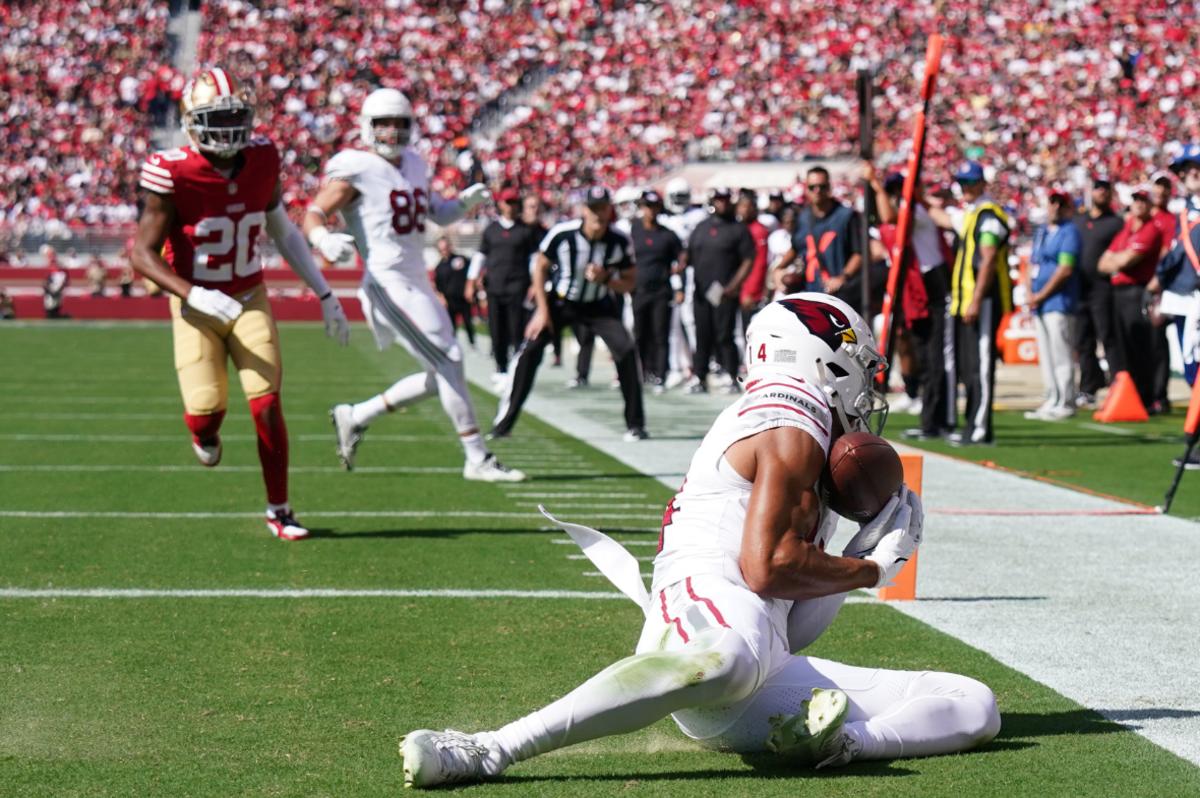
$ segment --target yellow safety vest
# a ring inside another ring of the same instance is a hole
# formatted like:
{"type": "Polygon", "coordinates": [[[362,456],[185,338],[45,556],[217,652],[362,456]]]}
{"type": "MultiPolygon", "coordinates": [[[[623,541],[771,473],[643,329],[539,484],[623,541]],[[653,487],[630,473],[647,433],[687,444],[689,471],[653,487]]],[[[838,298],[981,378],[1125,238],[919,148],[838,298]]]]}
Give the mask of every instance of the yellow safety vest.
{"type": "MultiPolygon", "coordinates": [[[[981,214],[991,213],[1011,232],[1009,219],[1001,207],[994,202],[984,201],[966,215],[951,277],[951,297],[950,312],[952,317],[962,316],[975,294],[976,276],[979,266],[978,242],[979,234],[978,225],[981,214]]],[[[995,275],[989,295],[999,301],[999,316],[1012,310],[1012,295],[1008,261],[1010,234],[998,247],[995,260],[995,275]]]]}

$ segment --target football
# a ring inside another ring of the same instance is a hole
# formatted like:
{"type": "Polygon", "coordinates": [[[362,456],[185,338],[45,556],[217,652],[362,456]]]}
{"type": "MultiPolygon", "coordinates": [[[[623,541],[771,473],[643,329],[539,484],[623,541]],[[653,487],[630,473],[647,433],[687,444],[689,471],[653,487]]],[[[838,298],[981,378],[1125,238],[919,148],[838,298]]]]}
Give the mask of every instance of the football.
{"type": "Polygon", "coordinates": [[[866,522],[873,518],[899,489],[903,482],[903,467],[899,456],[890,444],[882,438],[866,432],[851,432],[838,437],[832,445],[822,480],[830,507],[841,516],[859,522],[866,522]]]}

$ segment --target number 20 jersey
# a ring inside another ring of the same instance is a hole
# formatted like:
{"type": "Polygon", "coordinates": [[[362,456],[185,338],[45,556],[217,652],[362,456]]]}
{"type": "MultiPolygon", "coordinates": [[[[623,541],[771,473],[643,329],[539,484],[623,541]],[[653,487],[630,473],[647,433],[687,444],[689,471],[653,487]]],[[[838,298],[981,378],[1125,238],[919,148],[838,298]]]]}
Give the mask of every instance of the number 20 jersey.
{"type": "Polygon", "coordinates": [[[255,138],[240,153],[240,167],[230,178],[224,175],[192,146],[153,153],[142,166],[139,183],[142,188],[171,198],[176,212],[163,252],[164,259],[177,274],[195,284],[235,295],[261,284],[264,279],[256,245],[265,226],[267,210],[280,177],[280,157],[273,143],[264,138],[255,138]]]}
{"type": "Polygon", "coordinates": [[[340,210],[369,272],[378,277],[399,273],[411,279],[426,280],[426,270],[423,253],[426,218],[429,211],[429,176],[425,160],[411,148],[406,148],[399,164],[395,165],[373,152],[349,149],[341,151],[326,163],[324,175],[326,181],[338,180],[349,182],[359,195],[340,210]]]}

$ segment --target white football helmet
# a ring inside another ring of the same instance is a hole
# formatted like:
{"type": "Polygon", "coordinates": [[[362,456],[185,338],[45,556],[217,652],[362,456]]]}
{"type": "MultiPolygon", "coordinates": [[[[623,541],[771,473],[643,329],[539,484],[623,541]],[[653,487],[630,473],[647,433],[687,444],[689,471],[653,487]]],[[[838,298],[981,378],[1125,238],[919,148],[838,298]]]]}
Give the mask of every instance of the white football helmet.
{"type": "Polygon", "coordinates": [[[676,212],[684,212],[691,204],[691,186],[685,178],[677,177],[668,182],[665,189],[667,205],[670,209],[676,212]]]}
{"type": "Polygon", "coordinates": [[[633,186],[623,186],[617,189],[613,197],[613,203],[615,207],[619,218],[630,219],[636,215],[638,202],[641,196],[641,190],[633,186]]]}
{"type": "Polygon", "coordinates": [[[181,127],[197,150],[221,158],[231,158],[248,144],[254,124],[254,112],[249,92],[222,68],[217,67],[202,72],[185,85],[180,101],[181,127]]]}
{"type": "Polygon", "coordinates": [[[414,127],[412,106],[406,96],[398,90],[387,88],[381,88],[372,92],[364,101],[360,114],[360,134],[363,142],[384,158],[391,160],[399,157],[411,140],[414,127]],[[398,126],[380,126],[377,130],[375,122],[381,119],[399,119],[407,123],[398,126]]]}
{"type": "Polygon", "coordinates": [[[771,303],[754,316],[746,331],[747,379],[755,379],[760,372],[784,373],[803,379],[822,389],[832,411],[837,415],[845,432],[859,430],[880,433],[886,421],[887,404],[876,383],[876,377],[886,366],[869,328],[861,316],[842,300],[823,293],[796,293],[771,303]]]}

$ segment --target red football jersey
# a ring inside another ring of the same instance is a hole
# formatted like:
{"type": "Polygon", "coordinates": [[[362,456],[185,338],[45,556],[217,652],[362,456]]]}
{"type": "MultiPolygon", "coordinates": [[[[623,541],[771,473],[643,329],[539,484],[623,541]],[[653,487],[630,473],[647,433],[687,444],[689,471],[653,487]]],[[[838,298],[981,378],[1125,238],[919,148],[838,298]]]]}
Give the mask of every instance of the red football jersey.
{"type": "Polygon", "coordinates": [[[192,146],[153,153],[142,166],[139,183],[141,187],[172,199],[176,212],[162,256],[177,274],[195,284],[233,294],[258,286],[264,278],[256,244],[266,224],[265,214],[280,176],[280,156],[273,143],[264,138],[255,138],[241,153],[241,167],[230,177],[226,177],[192,146]]]}

